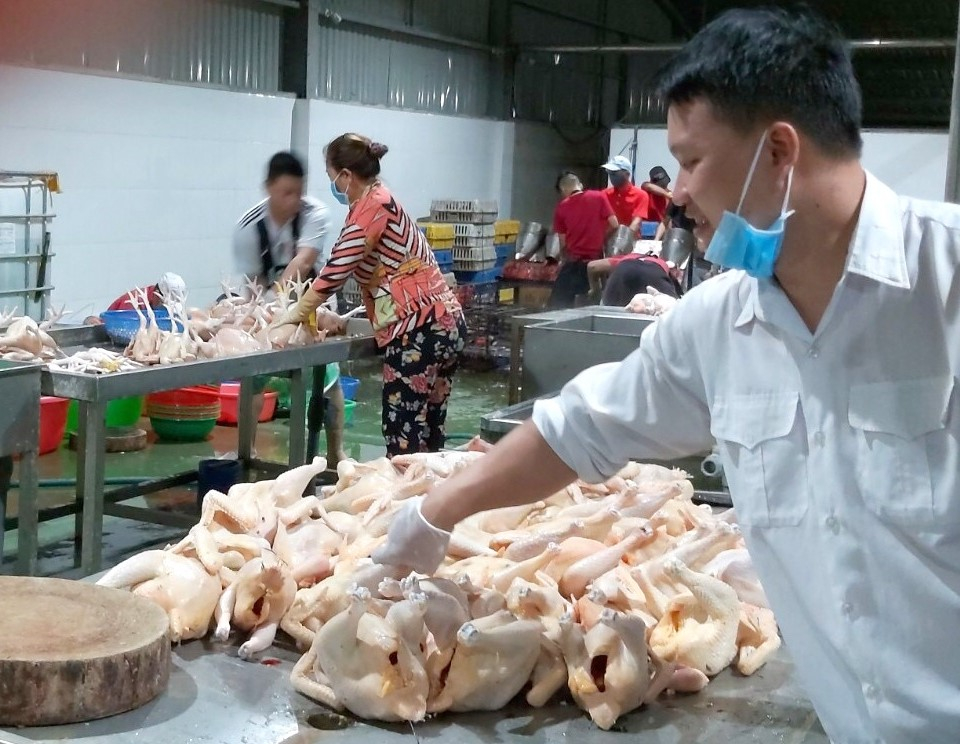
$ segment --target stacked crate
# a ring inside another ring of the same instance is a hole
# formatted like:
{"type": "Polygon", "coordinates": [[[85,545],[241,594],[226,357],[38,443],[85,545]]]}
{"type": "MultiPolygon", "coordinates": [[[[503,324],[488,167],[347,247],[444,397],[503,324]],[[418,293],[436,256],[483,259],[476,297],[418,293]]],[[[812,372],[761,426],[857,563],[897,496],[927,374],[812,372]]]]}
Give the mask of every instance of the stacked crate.
{"type": "Polygon", "coordinates": [[[494,223],[494,246],[496,257],[496,267],[499,271],[517,254],[517,243],[520,227],[520,222],[516,220],[499,220],[494,223]]]}
{"type": "Polygon", "coordinates": [[[446,274],[452,272],[454,268],[454,259],[453,255],[455,232],[453,224],[430,221],[424,221],[417,223],[430,245],[441,271],[446,274]]]}
{"type": "Polygon", "coordinates": [[[496,281],[496,253],[494,248],[495,224],[499,207],[495,200],[470,200],[438,199],[431,203],[431,221],[452,225],[454,233],[453,254],[454,272],[459,284],[481,284],[496,281]]]}

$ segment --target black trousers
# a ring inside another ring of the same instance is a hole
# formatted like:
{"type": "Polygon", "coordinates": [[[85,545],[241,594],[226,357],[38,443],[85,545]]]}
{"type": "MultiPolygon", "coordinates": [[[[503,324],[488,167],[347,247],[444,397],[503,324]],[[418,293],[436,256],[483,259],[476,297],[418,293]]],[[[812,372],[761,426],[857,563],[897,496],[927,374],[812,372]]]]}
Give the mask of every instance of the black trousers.
{"type": "Polygon", "coordinates": [[[551,309],[573,308],[577,295],[589,293],[589,284],[586,261],[577,261],[569,260],[562,265],[555,280],[549,303],[551,309]]]}
{"type": "Polygon", "coordinates": [[[605,284],[601,301],[603,305],[616,306],[626,306],[637,293],[645,293],[648,286],[673,297],[680,297],[679,288],[675,281],[659,266],[653,263],[640,260],[626,260],[617,265],[610,274],[605,284]]]}

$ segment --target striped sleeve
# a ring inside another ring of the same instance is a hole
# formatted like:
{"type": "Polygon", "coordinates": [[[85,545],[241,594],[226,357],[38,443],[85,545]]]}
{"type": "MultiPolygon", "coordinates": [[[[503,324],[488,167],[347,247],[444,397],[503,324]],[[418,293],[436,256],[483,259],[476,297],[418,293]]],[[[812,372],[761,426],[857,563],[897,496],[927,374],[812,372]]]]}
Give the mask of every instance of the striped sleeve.
{"type": "Polygon", "coordinates": [[[367,241],[363,230],[355,224],[347,224],[341,232],[332,250],[330,258],[312,286],[314,290],[325,296],[329,296],[339,290],[347,279],[354,273],[366,254],[367,241]]]}

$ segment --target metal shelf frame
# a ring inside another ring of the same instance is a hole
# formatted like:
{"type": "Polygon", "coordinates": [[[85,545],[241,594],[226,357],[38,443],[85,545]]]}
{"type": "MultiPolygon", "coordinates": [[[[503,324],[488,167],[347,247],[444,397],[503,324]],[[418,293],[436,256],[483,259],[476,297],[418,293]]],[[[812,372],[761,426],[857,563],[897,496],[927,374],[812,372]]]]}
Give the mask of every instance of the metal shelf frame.
{"type": "Polygon", "coordinates": [[[22,297],[21,312],[39,321],[44,318],[54,286],[45,280],[50,271],[50,261],[54,254],[50,250],[50,223],[56,216],[52,211],[52,193],[59,190],[59,178],[55,172],[0,170],[0,189],[8,190],[15,189],[23,192],[23,211],[10,214],[0,214],[0,223],[24,225],[18,252],[0,257],[2,263],[23,263],[23,286],[0,289],[0,297],[22,297]],[[37,263],[35,282],[30,276],[33,263],[37,263]],[[41,247],[38,253],[31,248],[37,241],[41,247]]]}

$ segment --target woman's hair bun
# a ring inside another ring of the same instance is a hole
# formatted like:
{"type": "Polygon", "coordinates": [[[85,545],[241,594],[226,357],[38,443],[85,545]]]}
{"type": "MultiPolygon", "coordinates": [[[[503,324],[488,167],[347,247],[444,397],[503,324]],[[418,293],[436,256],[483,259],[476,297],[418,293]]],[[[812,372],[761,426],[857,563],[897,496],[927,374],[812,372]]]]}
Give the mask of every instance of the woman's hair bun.
{"type": "Polygon", "coordinates": [[[388,147],[382,143],[376,142],[371,142],[368,147],[370,154],[374,157],[378,159],[382,158],[388,151],[388,147]]]}

